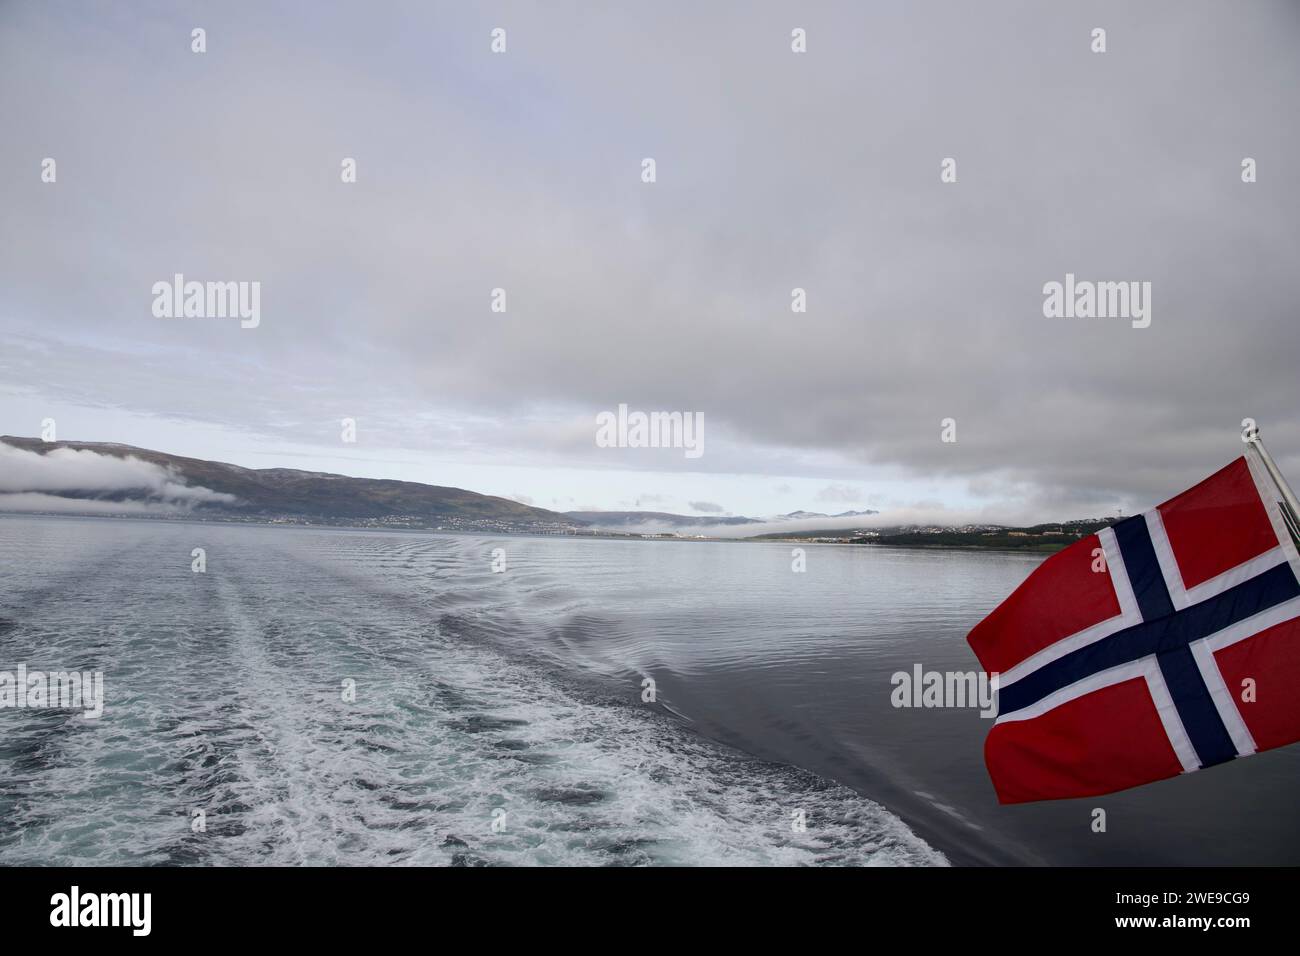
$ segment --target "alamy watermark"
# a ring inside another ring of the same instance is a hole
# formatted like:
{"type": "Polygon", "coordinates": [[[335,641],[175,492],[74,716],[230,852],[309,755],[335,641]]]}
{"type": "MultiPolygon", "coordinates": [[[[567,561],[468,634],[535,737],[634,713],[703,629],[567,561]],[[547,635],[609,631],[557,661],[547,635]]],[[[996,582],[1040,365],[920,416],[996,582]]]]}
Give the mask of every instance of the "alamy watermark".
{"type": "Polygon", "coordinates": [[[997,693],[996,684],[997,672],[954,672],[926,671],[920,663],[915,663],[911,672],[897,671],[890,678],[894,689],[891,693],[891,705],[896,708],[957,708],[980,707],[980,717],[989,718],[997,716],[997,693]]]}
{"type": "Polygon", "coordinates": [[[102,672],[28,671],[26,664],[19,664],[15,672],[0,671],[0,709],[12,708],[82,710],[84,719],[97,719],[104,712],[104,681],[102,672]]]}
{"type": "Polygon", "coordinates": [[[1119,318],[1130,319],[1133,328],[1148,328],[1151,323],[1151,281],[1104,281],[1076,280],[1074,273],[1067,273],[1064,282],[1050,281],[1044,284],[1042,291],[1044,296],[1043,315],[1049,318],[1119,318]]]}
{"type": "Polygon", "coordinates": [[[151,929],[151,892],[107,893],[81,892],[79,886],[73,885],[68,893],[57,893],[50,897],[51,910],[49,921],[52,927],[129,927],[135,937],[149,936],[151,929]]]}
{"type": "Polygon", "coordinates": [[[653,412],[629,411],[627,404],[619,404],[617,412],[603,411],[596,416],[596,446],[603,448],[680,448],[685,450],[685,458],[698,459],[703,453],[704,416],[702,412],[653,412]]]}
{"type": "Polygon", "coordinates": [[[177,272],[170,281],[163,280],[154,283],[151,290],[154,297],[151,313],[158,318],[240,318],[241,328],[257,328],[260,324],[260,281],[186,281],[183,274],[177,272]]]}

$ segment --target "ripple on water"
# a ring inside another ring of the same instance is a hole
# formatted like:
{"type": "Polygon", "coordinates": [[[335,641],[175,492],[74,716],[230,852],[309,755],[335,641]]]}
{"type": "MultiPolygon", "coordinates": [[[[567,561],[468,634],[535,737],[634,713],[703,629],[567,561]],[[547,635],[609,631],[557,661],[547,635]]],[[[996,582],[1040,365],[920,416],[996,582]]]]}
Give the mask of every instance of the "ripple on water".
{"type": "MultiPolygon", "coordinates": [[[[0,599],[0,649],[31,648],[39,639],[54,660],[84,661],[88,647],[105,675],[110,707],[98,722],[69,714],[12,710],[0,715],[0,864],[315,864],[566,865],[943,864],[945,860],[882,806],[804,771],[760,761],[708,741],[655,710],[600,697],[491,645],[431,625],[428,579],[407,581],[386,564],[381,585],[363,571],[378,545],[354,553],[347,573],[274,551],[278,538],[263,530],[224,529],[224,563],[210,561],[208,581],[150,578],[162,552],[187,553],[193,529],[123,526],[120,532],[154,537],[86,581],[79,606],[47,599],[24,620],[0,599]],[[87,607],[120,607],[118,574],[135,583],[128,613],[87,617],[87,607]],[[261,535],[242,554],[238,532],[261,535]],[[343,681],[354,681],[356,700],[343,700],[343,681]],[[791,826],[801,814],[807,831],[791,826]]],[[[42,575],[36,567],[25,584],[35,589],[42,575]]],[[[439,544],[438,561],[453,561],[439,544]]]]}

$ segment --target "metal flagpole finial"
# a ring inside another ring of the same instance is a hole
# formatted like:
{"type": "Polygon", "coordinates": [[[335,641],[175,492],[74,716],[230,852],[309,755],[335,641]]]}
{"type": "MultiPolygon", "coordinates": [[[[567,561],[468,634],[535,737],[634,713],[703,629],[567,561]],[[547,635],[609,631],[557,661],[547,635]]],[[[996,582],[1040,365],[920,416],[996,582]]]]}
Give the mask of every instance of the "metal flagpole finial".
{"type": "Polygon", "coordinates": [[[1300,502],[1263,444],[1258,425],[1252,419],[1244,423],[1243,439],[1254,452],[1274,483],[1282,500],[1292,534],[1300,539],[1300,502]]]}

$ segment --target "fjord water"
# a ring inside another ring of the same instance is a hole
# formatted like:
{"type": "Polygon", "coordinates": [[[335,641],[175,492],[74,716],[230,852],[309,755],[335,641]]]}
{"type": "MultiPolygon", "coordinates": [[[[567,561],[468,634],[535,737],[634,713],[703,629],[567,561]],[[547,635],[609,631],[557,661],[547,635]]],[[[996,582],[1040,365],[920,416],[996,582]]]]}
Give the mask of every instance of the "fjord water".
{"type": "Polygon", "coordinates": [[[421,534],[163,521],[0,516],[0,669],[102,670],[106,713],[95,721],[62,710],[0,709],[0,864],[741,864],[910,865],[954,863],[1296,863],[1300,845],[1291,817],[1300,763],[1294,747],[1121,794],[1016,807],[998,807],[981,762],[988,722],[974,709],[896,709],[889,703],[896,670],[975,670],[964,634],[1026,576],[1039,559],[1027,555],[807,546],[807,571],[792,572],[790,545],[421,534]],[[191,572],[191,550],[206,549],[207,572],[191,572]],[[1107,811],[1106,833],[1091,830],[1096,806],[1107,811]],[[656,681],[657,702],[642,701],[645,679],[656,681]],[[496,548],[504,549],[505,572],[491,570],[496,548]]]}

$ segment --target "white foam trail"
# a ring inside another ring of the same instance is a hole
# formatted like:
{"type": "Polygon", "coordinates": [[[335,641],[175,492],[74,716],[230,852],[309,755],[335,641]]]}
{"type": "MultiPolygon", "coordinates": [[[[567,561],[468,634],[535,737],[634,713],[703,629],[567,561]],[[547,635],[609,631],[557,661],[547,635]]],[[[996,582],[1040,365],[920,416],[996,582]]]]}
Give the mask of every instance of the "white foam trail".
{"type": "Polygon", "coordinates": [[[0,524],[0,555],[19,570],[1,605],[0,653],[38,663],[93,666],[106,673],[108,709],[98,723],[48,713],[8,712],[0,756],[0,864],[611,864],[943,864],[945,860],[892,814],[870,800],[796,769],[765,763],[716,745],[659,712],[587,696],[536,665],[434,625],[450,603],[462,614],[483,613],[441,579],[451,569],[462,587],[476,575],[481,538],[466,546],[457,539],[58,519],[38,560],[12,563],[20,533],[12,521],[0,524]],[[186,556],[197,534],[209,547],[209,573],[191,574],[186,556]],[[96,575],[74,574],[67,566],[79,548],[103,555],[96,575]],[[357,702],[341,701],[342,679],[356,680],[357,702]],[[791,813],[804,811],[808,832],[792,832],[791,813]],[[206,833],[190,830],[195,808],[206,814],[206,833]],[[505,829],[493,832],[494,812],[505,811],[505,829]]]}

